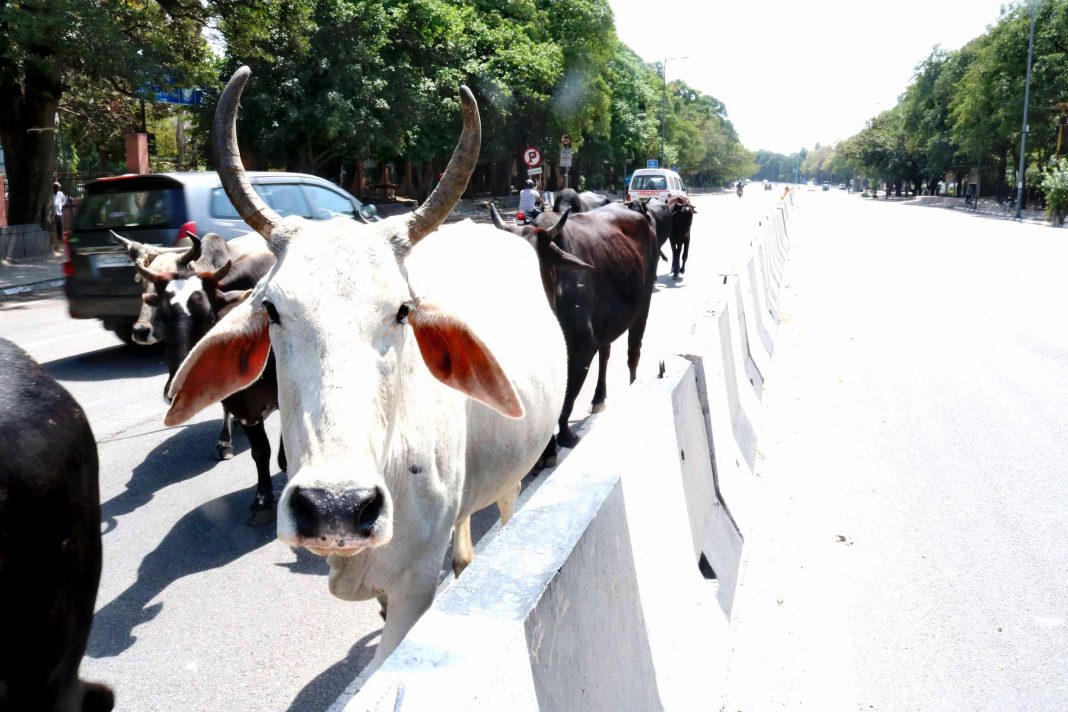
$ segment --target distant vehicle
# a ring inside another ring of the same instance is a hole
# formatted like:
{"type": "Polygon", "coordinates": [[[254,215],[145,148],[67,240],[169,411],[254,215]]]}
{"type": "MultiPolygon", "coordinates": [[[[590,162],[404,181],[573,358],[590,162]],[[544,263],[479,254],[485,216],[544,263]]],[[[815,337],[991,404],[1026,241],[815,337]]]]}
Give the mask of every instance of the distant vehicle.
{"type": "Polygon", "coordinates": [[[812,181],[808,181],[806,185],[806,190],[811,192],[815,191],[815,185],[812,181]]]}
{"type": "Polygon", "coordinates": [[[625,198],[629,201],[656,198],[666,201],[670,195],[687,196],[689,191],[681,178],[676,172],[668,169],[639,169],[634,172],[625,198]]]}
{"type": "Polygon", "coordinates": [[[772,189],[772,185],[770,181],[764,179],[763,184],[763,189],[766,190],[770,190],[772,189]]]}
{"type": "Polygon", "coordinates": [[[844,190],[846,189],[846,185],[845,183],[841,183],[836,187],[840,190],[844,190]]]}
{"type": "Polygon", "coordinates": [[[829,191],[830,187],[830,185],[829,181],[824,181],[822,185],[822,190],[825,191],[829,191]]]}
{"type": "MultiPolygon", "coordinates": [[[[166,248],[188,245],[187,233],[203,235],[213,231],[228,240],[250,231],[224,193],[218,175],[215,171],[141,175],[131,174],[98,179],[85,184],[85,193],[74,219],[68,246],[68,261],[63,267],[69,312],[73,318],[97,318],[123,341],[132,344],[132,327],[141,309],[141,287],[134,279],[134,267],[126,251],[111,241],[111,230],[137,242],[166,248]]],[[[282,217],[296,215],[320,221],[342,216],[364,221],[377,220],[377,211],[328,181],[312,175],[277,172],[248,172],[253,188],[282,217]]]]}

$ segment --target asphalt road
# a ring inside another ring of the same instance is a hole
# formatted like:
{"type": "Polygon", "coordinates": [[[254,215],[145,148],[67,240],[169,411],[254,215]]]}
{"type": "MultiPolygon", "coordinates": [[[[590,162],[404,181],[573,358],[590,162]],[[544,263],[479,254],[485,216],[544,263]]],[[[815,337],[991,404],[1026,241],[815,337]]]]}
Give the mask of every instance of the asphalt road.
{"type": "Polygon", "coordinates": [[[1068,710],[1068,479],[1064,464],[1068,458],[1068,329],[1063,307],[1068,300],[1068,232],[942,209],[861,200],[833,192],[808,198],[800,214],[782,296],[782,319],[766,389],[756,484],[762,516],[747,530],[745,571],[734,608],[735,645],[726,712],[769,710],[1068,710]]]}
{"type": "MultiPolygon", "coordinates": [[[[26,349],[69,389],[86,410],[98,442],[103,523],[104,563],[92,636],[81,670],[84,677],[113,685],[119,710],[146,712],[154,710],[320,710],[326,708],[373,656],[381,626],[377,602],[352,603],[336,600],[327,592],[325,562],[306,552],[295,552],[275,539],[273,527],[254,529],[244,523],[256,479],[245,436],[235,431],[236,458],[217,463],[214,448],[222,410],[210,409],[185,426],[163,427],[165,367],[160,350],[122,346],[94,321],[70,320],[62,294],[53,293],[0,303],[0,333],[26,349]]],[[[688,335],[676,322],[703,300],[705,291],[747,246],[759,216],[769,211],[779,191],[764,192],[755,184],[741,201],[732,194],[698,198],[687,277],[675,283],[662,262],[641,364],[642,372],[655,372],[658,360],[688,335]]],[[[608,403],[627,383],[625,346],[615,348],[610,368],[608,403]]],[[[595,382],[595,365],[575,408],[576,419],[586,414],[595,382]]],[[[490,507],[475,527],[484,532],[497,517],[490,507]]],[[[267,421],[272,445],[277,445],[278,418],[267,421]]],[[[276,490],[284,487],[285,475],[275,476],[276,490]]]]}

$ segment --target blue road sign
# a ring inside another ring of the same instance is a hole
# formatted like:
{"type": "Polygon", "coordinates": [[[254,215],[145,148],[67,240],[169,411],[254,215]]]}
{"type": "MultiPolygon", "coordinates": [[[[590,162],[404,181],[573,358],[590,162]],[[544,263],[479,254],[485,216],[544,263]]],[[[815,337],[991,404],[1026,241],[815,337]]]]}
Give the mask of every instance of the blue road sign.
{"type": "Polygon", "coordinates": [[[659,163],[658,159],[647,159],[647,169],[654,169],[659,167],[659,163]]]}
{"type": "Polygon", "coordinates": [[[155,85],[147,85],[142,91],[145,99],[159,103],[165,103],[188,106],[199,106],[203,99],[203,91],[199,89],[181,88],[169,86],[165,89],[155,85]]]}

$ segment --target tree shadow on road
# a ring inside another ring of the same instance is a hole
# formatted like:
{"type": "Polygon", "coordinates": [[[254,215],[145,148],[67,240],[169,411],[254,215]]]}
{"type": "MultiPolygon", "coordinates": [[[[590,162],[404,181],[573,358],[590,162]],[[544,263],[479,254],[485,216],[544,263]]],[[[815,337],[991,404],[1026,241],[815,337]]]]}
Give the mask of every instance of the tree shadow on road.
{"type": "MultiPolygon", "coordinates": [[[[156,549],[146,556],[139,566],[135,583],[95,614],[87,654],[95,659],[118,656],[135,643],[134,628],[155,618],[162,608],[162,603],[148,604],[176,581],[184,577],[224,566],[273,541],[276,535],[276,527],[253,527],[245,525],[250,497],[248,488],[243,488],[205,503],[182,517],[167,534],[156,549]]],[[[277,474],[274,479],[274,486],[284,485],[285,474],[277,474]]]]}
{"type": "Polygon", "coordinates": [[[133,378],[147,378],[166,373],[163,348],[157,347],[138,347],[122,345],[114,346],[51,361],[43,364],[44,369],[57,380],[78,382],[133,378]]]}
{"type": "Polygon", "coordinates": [[[320,674],[300,691],[289,706],[288,712],[303,712],[326,709],[347,687],[372,659],[377,649],[377,643],[373,645],[369,643],[380,635],[381,628],[364,636],[355,643],[345,657],[320,674]]]}
{"type": "MultiPolygon", "coordinates": [[[[107,534],[117,527],[117,518],[130,513],[151,501],[156,492],[170,485],[181,482],[207,472],[217,464],[215,445],[222,421],[210,420],[182,428],[172,436],[155,447],[133,471],[124,491],[101,504],[101,517],[104,527],[102,534],[107,534]]],[[[248,442],[241,428],[235,428],[233,443],[236,455],[248,449],[248,442]]],[[[249,498],[251,502],[256,481],[256,469],[250,461],[249,466],[249,498]]]]}

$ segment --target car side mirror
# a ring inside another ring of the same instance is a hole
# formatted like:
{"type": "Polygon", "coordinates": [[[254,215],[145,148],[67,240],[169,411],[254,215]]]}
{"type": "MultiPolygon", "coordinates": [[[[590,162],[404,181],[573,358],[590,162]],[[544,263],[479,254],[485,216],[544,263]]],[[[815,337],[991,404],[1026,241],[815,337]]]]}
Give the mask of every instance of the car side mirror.
{"type": "Polygon", "coordinates": [[[376,206],[372,204],[364,204],[360,207],[358,215],[361,220],[366,223],[377,221],[379,218],[376,206]]]}

